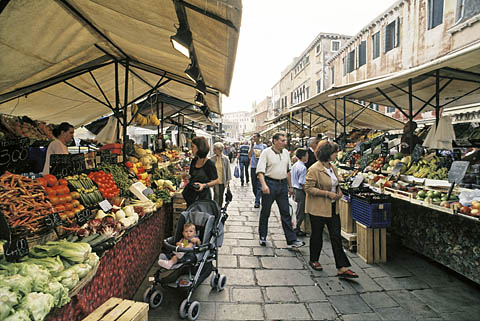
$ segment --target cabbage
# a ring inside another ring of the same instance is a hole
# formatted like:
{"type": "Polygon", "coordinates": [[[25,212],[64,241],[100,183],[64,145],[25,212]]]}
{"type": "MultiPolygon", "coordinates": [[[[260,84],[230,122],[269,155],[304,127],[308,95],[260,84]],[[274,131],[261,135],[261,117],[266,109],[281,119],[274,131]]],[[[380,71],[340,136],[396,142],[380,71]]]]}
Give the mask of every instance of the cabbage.
{"type": "Polygon", "coordinates": [[[45,293],[49,293],[50,294],[54,297],[55,301],[55,303],[54,301],[55,306],[60,307],[70,302],[69,291],[66,287],[63,286],[60,282],[56,281],[51,281],[47,286],[45,289],[45,293]]]}
{"type": "Polygon", "coordinates": [[[33,279],[32,290],[34,291],[43,292],[44,288],[48,283],[51,277],[51,276],[48,270],[42,266],[37,265],[29,263],[19,263],[20,269],[19,274],[26,276],[31,276],[33,279]]]}
{"type": "Polygon", "coordinates": [[[83,279],[89,272],[92,269],[90,265],[86,264],[75,264],[77,265],[73,265],[70,269],[73,269],[78,275],[80,279],[83,279]]]}
{"type": "MultiPolygon", "coordinates": [[[[19,264],[17,263],[8,263],[0,265],[0,269],[1,271],[6,271],[6,275],[11,275],[18,274],[20,269],[19,264]]],[[[5,275],[4,272],[2,272],[2,275],[5,275]]]]}
{"type": "Polygon", "coordinates": [[[16,292],[23,293],[21,294],[26,295],[31,292],[32,288],[32,279],[29,277],[27,277],[17,274],[10,276],[1,276],[0,279],[0,287],[10,288],[16,292]]]}
{"type": "Polygon", "coordinates": [[[63,283],[61,284],[69,289],[72,289],[79,281],[79,277],[77,273],[74,269],[70,268],[69,268],[60,273],[57,277],[57,281],[61,283],[63,283]]]}
{"type": "Polygon", "coordinates": [[[34,321],[42,321],[54,306],[54,297],[50,294],[40,293],[36,292],[32,292],[27,295],[21,303],[20,308],[27,310],[34,321]]]}
{"type": "Polygon", "coordinates": [[[15,313],[14,313],[5,319],[3,320],[6,321],[31,321],[30,317],[28,312],[24,310],[16,310],[15,313]]]}
{"type": "Polygon", "coordinates": [[[88,243],[82,242],[75,243],[62,240],[63,241],[47,242],[47,246],[55,248],[58,252],[61,257],[73,262],[78,263],[82,263],[87,260],[89,255],[91,252],[91,247],[88,243]]]}
{"type": "Polygon", "coordinates": [[[96,253],[91,253],[89,256],[89,257],[85,263],[91,266],[92,268],[98,265],[100,259],[96,253]]]}
{"type": "Polygon", "coordinates": [[[14,311],[10,305],[1,301],[1,297],[0,299],[0,320],[4,320],[10,313],[14,311]]]}
{"type": "Polygon", "coordinates": [[[64,270],[64,266],[59,256],[55,256],[57,257],[39,258],[28,258],[22,262],[27,263],[29,263],[41,266],[47,269],[50,273],[55,274],[59,273],[64,270]]]}
{"type": "Polygon", "coordinates": [[[4,320],[10,313],[14,311],[12,308],[19,303],[19,296],[17,293],[13,292],[7,287],[1,287],[0,290],[0,320],[4,320]]]}

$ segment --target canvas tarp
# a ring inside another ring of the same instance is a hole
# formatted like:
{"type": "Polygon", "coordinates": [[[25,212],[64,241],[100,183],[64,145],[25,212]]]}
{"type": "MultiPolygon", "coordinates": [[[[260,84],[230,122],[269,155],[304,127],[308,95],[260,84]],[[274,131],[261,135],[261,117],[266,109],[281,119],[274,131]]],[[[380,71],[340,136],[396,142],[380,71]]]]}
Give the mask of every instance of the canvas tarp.
{"type": "MultiPolygon", "coordinates": [[[[120,0],[113,1],[103,0],[10,0],[0,15],[0,112],[15,115],[27,115],[32,118],[53,123],[68,121],[76,126],[87,123],[111,112],[107,105],[115,106],[115,66],[112,60],[118,60],[118,81],[120,105],[124,105],[125,66],[128,57],[129,67],[135,74],[129,73],[127,102],[151,89],[161,80],[171,80],[158,90],[166,94],[193,103],[195,95],[194,84],[183,73],[191,61],[171,46],[170,36],[176,34],[178,23],[173,0],[144,0],[140,1],[120,0]],[[95,79],[105,94],[105,98],[96,84],[95,79]],[[89,96],[72,87],[84,90],[89,96]]],[[[212,112],[221,113],[220,93],[229,94],[238,40],[242,8],[240,0],[188,0],[190,5],[200,8],[200,12],[184,7],[187,17],[199,66],[207,87],[206,101],[212,112]],[[230,22],[233,27],[207,16],[205,12],[230,22]]]]}

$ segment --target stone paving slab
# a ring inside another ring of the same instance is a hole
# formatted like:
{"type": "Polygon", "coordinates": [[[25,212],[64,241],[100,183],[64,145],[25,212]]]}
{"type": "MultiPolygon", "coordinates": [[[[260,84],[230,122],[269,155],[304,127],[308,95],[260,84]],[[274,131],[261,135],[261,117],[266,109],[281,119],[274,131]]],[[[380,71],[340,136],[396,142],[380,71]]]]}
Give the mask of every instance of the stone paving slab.
{"type": "Polygon", "coordinates": [[[308,306],[312,314],[313,320],[336,320],[337,318],[337,314],[331,304],[327,302],[321,302],[317,303],[309,303],[308,306]]]}
{"type": "Polygon", "coordinates": [[[356,294],[355,290],[352,286],[345,282],[342,282],[339,278],[335,277],[319,277],[315,278],[315,279],[318,284],[322,290],[328,297],[338,295],[343,295],[356,294]]]}
{"type": "Polygon", "coordinates": [[[305,305],[300,303],[296,304],[288,303],[286,304],[265,304],[265,312],[266,320],[310,320],[312,319],[305,305]]]}
{"type": "Polygon", "coordinates": [[[342,315],[342,319],[345,321],[382,321],[382,318],[376,313],[362,313],[358,314],[350,314],[342,315]]]}
{"type": "Polygon", "coordinates": [[[211,288],[209,284],[210,280],[209,278],[205,281],[208,281],[208,285],[205,283],[197,287],[192,296],[193,300],[212,302],[230,302],[230,287],[227,286],[224,290],[220,291],[211,288]]]}
{"type": "Polygon", "coordinates": [[[239,264],[240,268],[259,268],[261,267],[259,259],[260,258],[248,256],[239,256],[239,264]]]}
{"type": "Polygon", "coordinates": [[[253,233],[227,233],[229,234],[225,234],[225,238],[227,238],[232,239],[230,238],[237,239],[242,239],[253,240],[254,238],[254,237],[253,233]]]}
{"type": "Polygon", "coordinates": [[[376,282],[385,290],[387,291],[404,289],[404,287],[396,278],[390,277],[384,277],[380,278],[376,278],[375,281],[376,282]]]}
{"type": "Polygon", "coordinates": [[[275,256],[290,257],[297,257],[297,255],[296,251],[292,251],[288,249],[274,249],[274,252],[275,256]]]}
{"type": "Polygon", "coordinates": [[[219,268],[223,268],[227,267],[228,268],[234,268],[238,267],[237,256],[235,255],[220,255],[218,260],[218,264],[219,268]]]}
{"type": "Polygon", "coordinates": [[[439,315],[423,302],[413,294],[409,291],[405,290],[399,290],[395,291],[389,291],[385,293],[401,306],[411,312],[418,316],[429,318],[435,318],[439,316],[439,315]]]}
{"type": "Polygon", "coordinates": [[[233,288],[232,291],[232,301],[234,302],[249,303],[256,303],[261,302],[263,301],[263,297],[262,292],[260,288],[233,288]]]}
{"type": "Polygon", "coordinates": [[[433,289],[417,290],[412,292],[416,297],[437,312],[452,312],[474,310],[478,310],[478,299],[471,296],[463,290],[455,287],[443,288],[433,289]]]}
{"type": "Polygon", "coordinates": [[[304,267],[303,263],[297,258],[295,257],[261,257],[260,260],[263,267],[263,268],[268,269],[303,269],[304,267]]]}
{"type": "Polygon", "coordinates": [[[243,240],[245,239],[238,240],[238,246],[241,247],[260,247],[258,238],[254,238],[256,239],[248,240],[243,240]]]}
{"type": "Polygon", "coordinates": [[[234,225],[228,226],[227,224],[226,230],[227,228],[227,232],[231,232],[248,233],[252,233],[253,231],[252,227],[246,226],[242,226],[234,225]]]}
{"type": "MultiPolygon", "coordinates": [[[[253,255],[256,256],[274,256],[274,251],[272,248],[268,247],[268,241],[267,243],[267,247],[261,247],[253,248],[253,255]]],[[[257,243],[258,245],[258,240],[257,243]]]]}
{"type": "Polygon", "coordinates": [[[216,305],[216,319],[219,320],[264,320],[264,315],[261,304],[256,304],[220,303],[216,305]]]}
{"type": "Polygon", "coordinates": [[[372,293],[365,293],[360,295],[360,296],[369,306],[375,310],[375,309],[380,308],[384,308],[395,307],[399,306],[397,302],[396,302],[390,297],[385,293],[381,292],[376,292],[372,293]]]}
{"type": "Polygon", "coordinates": [[[359,293],[361,293],[383,291],[383,288],[380,286],[374,281],[375,279],[370,278],[366,273],[362,273],[362,271],[360,270],[356,270],[356,272],[359,276],[359,278],[355,279],[346,279],[342,281],[348,283],[359,293]]]}
{"type": "Polygon", "coordinates": [[[361,295],[338,295],[334,296],[330,296],[328,299],[332,305],[336,308],[336,310],[343,314],[347,314],[364,313],[374,312],[360,296],[361,295]]]}
{"type": "Polygon", "coordinates": [[[298,298],[299,302],[311,302],[326,301],[326,297],[325,295],[320,288],[320,287],[313,285],[315,286],[296,286],[295,285],[294,290],[298,298]]]}
{"type": "Polygon", "coordinates": [[[384,320],[396,320],[394,321],[403,320],[415,320],[415,314],[413,314],[407,310],[402,307],[394,307],[392,308],[381,308],[376,310],[376,313],[380,315],[383,321],[384,320]]]}
{"type": "Polygon", "coordinates": [[[314,283],[310,276],[308,272],[303,271],[299,270],[256,270],[255,272],[258,283],[258,285],[263,286],[290,286],[309,285],[313,285],[314,283]]]}
{"type": "Polygon", "coordinates": [[[372,278],[385,277],[389,276],[389,274],[381,268],[376,266],[374,266],[367,268],[363,269],[366,274],[367,274],[372,278]]]}
{"type": "Polygon", "coordinates": [[[293,290],[293,287],[266,287],[265,290],[265,302],[268,303],[293,302],[296,302],[297,300],[293,290]]]}
{"type": "Polygon", "coordinates": [[[251,269],[241,269],[237,268],[237,269],[222,268],[221,270],[220,268],[220,273],[226,275],[227,277],[227,284],[230,285],[240,285],[251,286],[256,285],[255,279],[254,276],[254,271],[251,269]]]}
{"type": "Polygon", "coordinates": [[[231,252],[232,255],[247,256],[252,255],[253,252],[251,248],[247,247],[232,247],[231,252]]]}

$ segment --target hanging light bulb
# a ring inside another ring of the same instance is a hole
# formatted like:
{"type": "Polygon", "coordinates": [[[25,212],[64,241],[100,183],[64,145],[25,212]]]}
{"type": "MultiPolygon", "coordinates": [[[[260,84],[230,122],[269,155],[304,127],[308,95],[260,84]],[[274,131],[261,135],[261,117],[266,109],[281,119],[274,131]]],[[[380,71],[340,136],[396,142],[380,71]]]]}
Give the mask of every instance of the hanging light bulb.
{"type": "Polygon", "coordinates": [[[181,26],[177,29],[177,33],[173,36],[170,37],[170,40],[174,48],[179,51],[187,57],[190,58],[190,49],[192,45],[192,35],[189,29],[183,26],[183,25],[179,25],[181,26]]]}
{"type": "Polygon", "coordinates": [[[199,93],[197,93],[194,101],[195,105],[200,106],[204,106],[205,104],[205,100],[203,94],[199,93]]]}

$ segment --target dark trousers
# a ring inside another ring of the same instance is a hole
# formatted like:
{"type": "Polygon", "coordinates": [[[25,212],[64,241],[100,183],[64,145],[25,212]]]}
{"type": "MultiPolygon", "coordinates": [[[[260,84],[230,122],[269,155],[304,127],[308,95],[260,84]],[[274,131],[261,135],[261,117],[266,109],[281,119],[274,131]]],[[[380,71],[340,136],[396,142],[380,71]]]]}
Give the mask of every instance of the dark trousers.
{"type": "Polygon", "coordinates": [[[240,176],[241,184],[245,184],[244,183],[245,180],[247,184],[249,181],[249,175],[248,171],[249,165],[249,159],[248,157],[240,156],[239,160],[240,170],[240,176]]]}
{"type": "Polygon", "coordinates": [[[255,204],[260,204],[262,194],[261,189],[261,185],[258,180],[256,172],[256,168],[251,168],[251,174],[252,190],[255,197],[255,204]]]}
{"type": "Polygon", "coordinates": [[[296,218],[297,222],[295,231],[301,231],[301,225],[305,218],[305,201],[306,195],[304,190],[295,188],[295,191],[294,198],[297,204],[296,213],[296,218]]]}
{"type": "Polygon", "coordinates": [[[223,197],[225,189],[225,185],[223,184],[219,184],[214,186],[214,201],[218,204],[220,208],[222,208],[223,202],[223,197]]]}
{"type": "Polygon", "coordinates": [[[332,217],[325,217],[310,215],[310,220],[312,232],[310,239],[310,261],[313,262],[318,261],[319,259],[323,244],[323,233],[324,225],[327,225],[333,252],[337,269],[351,266],[349,261],[343,249],[341,235],[340,231],[341,227],[339,214],[335,214],[335,203],[332,203],[332,217]]]}
{"type": "Polygon", "coordinates": [[[288,188],[288,184],[286,179],[281,182],[272,180],[265,178],[266,183],[270,189],[270,194],[262,194],[262,204],[259,221],[259,237],[266,238],[268,231],[268,222],[273,202],[276,201],[279,209],[282,223],[282,226],[287,242],[295,241],[297,238],[292,226],[291,217],[289,213],[288,188]]]}

